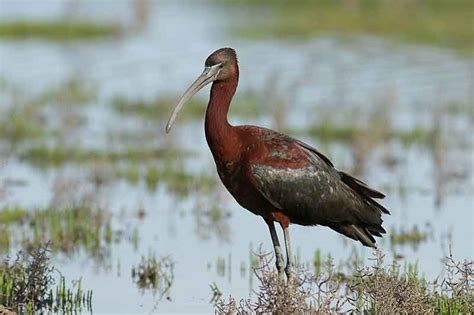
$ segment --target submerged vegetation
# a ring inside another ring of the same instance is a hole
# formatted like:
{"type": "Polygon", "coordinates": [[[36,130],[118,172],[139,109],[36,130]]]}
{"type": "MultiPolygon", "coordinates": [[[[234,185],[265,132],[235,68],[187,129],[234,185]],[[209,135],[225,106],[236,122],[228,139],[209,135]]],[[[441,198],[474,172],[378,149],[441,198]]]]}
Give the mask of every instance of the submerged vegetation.
{"type": "MultiPolygon", "coordinates": [[[[213,297],[211,301],[218,312],[333,313],[351,310],[366,314],[428,312],[440,314],[473,313],[473,261],[457,262],[450,256],[445,259],[445,272],[435,281],[424,280],[422,264],[406,263],[402,246],[428,248],[446,231],[420,225],[400,226],[388,223],[388,233],[381,243],[390,248],[397,262],[386,266],[378,255],[373,266],[366,268],[362,250],[353,249],[348,260],[335,265],[329,252],[315,251],[312,261],[302,263],[298,249],[299,283],[287,286],[280,283],[267,256],[255,256],[252,242],[246,256],[235,255],[244,238],[254,235],[234,211],[237,206],[220,184],[207,149],[190,142],[193,124],[205,116],[207,100],[193,98],[178,117],[186,128],[165,137],[164,124],[180,95],[164,94],[149,98],[145,96],[156,84],[156,73],[147,69],[170,69],[170,64],[161,64],[149,35],[156,31],[130,30],[137,21],[145,28],[151,11],[147,0],[136,0],[143,15],[122,24],[103,24],[90,21],[0,21],[0,39],[15,47],[31,47],[47,56],[44,65],[28,61],[36,69],[7,78],[21,58],[5,59],[5,79],[0,78],[0,257],[0,315],[6,310],[21,313],[48,312],[71,313],[91,312],[92,292],[84,290],[80,279],[69,284],[70,275],[61,273],[50,264],[48,257],[80,272],[86,282],[95,286],[117,268],[118,277],[112,282],[133,288],[130,292],[144,294],[143,301],[126,295],[127,302],[143,311],[148,297],[177,301],[179,307],[189,302],[174,281],[204,270],[199,261],[206,255],[213,297]],[[190,253],[197,256],[194,268],[184,268],[180,257],[190,257],[185,244],[172,257],[164,256],[168,237],[180,243],[191,238],[207,245],[190,253]],[[251,298],[238,301],[236,297],[225,300],[225,292],[216,285],[223,280],[241,293],[247,279],[251,298]],[[214,243],[233,249],[213,259],[201,250],[214,248],[214,243]],[[144,245],[157,250],[141,256],[144,245]],[[21,253],[13,260],[5,257],[19,249],[21,253]],[[62,72],[74,74],[57,83],[62,72]],[[135,87],[146,84],[145,93],[135,87]],[[16,39],[34,39],[24,43],[16,39]],[[235,279],[236,269],[242,279],[235,279]],[[107,274],[96,274],[97,268],[107,274]]],[[[228,118],[266,126],[273,121],[277,130],[293,130],[288,134],[304,136],[326,145],[321,151],[352,165],[358,174],[368,177],[381,175],[378,183],[388,195],[387,202],[406,207],[419,207],[417,202],[391,199],[417,193],[423,198],[431,194],[430,166],[440,186],[456,180],[462,182],[451,189],[440,189],[442,194],[472,193],[470,161],[471,129],[463,123],[474,123],[474,106],[462,97],[440,96],[441,109],[431,103],[433,95],[418,98],[403,90],[400,94],[409,109],[386,106],[372,95],[355,110],[333,106],[332,87],[336,94],[349,92],[342,83],[320,87],[313,94],[302,92],[300,83],[315,78],[304,74],[327,62],[318,63],[316,50],[289,58],[259,65],[247,72],[265,80],[263,90],[236,93],[228,118]],[[272,72],[282,63],[293,68],[298,78],[292,83],[292,69],[279,78],[272,72]],[[306,96],[324,100],[310,108],[296,109],[289,105],[307,102],[306,96]],[[427,163],[427,169],[413,175],[411,170],[427,163]],[[412,178],[419,174],[428,175],[422,182],[412,178]],[[350,150],[349,154],[337,154],[340,147],[350,150]],[[399,125],[404,115],[414,117],[399,125]]],[[[242,36],[256,38],[287,38],[371,34],[417,43],[436,44],[472,54],[472,3],[465,1],[429,0],[392,2],[379,0],[329,1],[240,0],[231,2],[247,6],[250,18],[255,11],[260,18],[242,22],[237,28],[242,36]],[[260,15],[259,6],[265,5],[265,13],[260,15]]],[[[438,71],[414,60],[414,73],[425,80],[412,88],[416,92],[433,83],[429,80],[438,71]]],[[[262,47],[249,46],[243,55],[277,47],[296,51],[290,40],[281,45],[265,42],[262,47]]],[[[347,59],[340,61],[352,72],[351,47],[345,46],[347,59]]],[[[205,294],[196,290],[195,301],[205,308],[205,294]]],[[[407,54],[405,67],[410,67],[417,54],[407,54]]],[[[260,81],[242,78],[242,87],[260,81]]],[[[432,207],[423,205],[419,210],[431,215],[432,207]]],[[[372,64],[367,59],[367,67],[386,67],[383,63],[372,64]]],[[[360,77],[362,83],[379,78],[360,77]]],[[[392,215],[398,216],[403,212],[396,208],[392,215]]],[[[451,204],[463,206],[464,199],[451,204]]],[[[300,252],[313,251],[313,245],[300,252]]]]}
{"type": "MultiPolygon", "coordinates": [[[[308,134],[326,141],[339,141],[348,142],[353,141],[357,138],[370,134],[373,130],[371,126],[365,127],[348,126],[346,125],[341,126],[335,125],[330,120],[326,120],[318,125],[308,129],[308,134]]],[[[430,142],[433,133],[430,129],[416,127],[410,130],[384,130],[384,134],[378,134],[380,140],[388,140],[393,139],[400,140],[402,143],[407,145],[416,143],[419,144],[426,144],[430,142]]]]}
{"type": "MultiPolygon", "coordinates": [[[[145,100],[134,100],[128,99],[122,96],[115,96],[111,102],[111,106],[119,113],[125,115],[134,115],[142,118],[163,120],[167,118],[171,111],[173,105],[179,100],[179,96],[171,96],[157,98],[149,101],[145,100]]],[[[237,96],[233,104],[228,115],[247,118],[260,116],[265,111],[257,101],[256,95],[248,94],[237,96]]],[[[207,102],[196,98],[189,100],[179,116],[180,119],[189,120],[198,119],[202,119],[206,111],[207,102]]]]}
{"type": "MultiPolygon", "coordinates": [[[[391,265],[385,266],[382,253],[376,252],[372,266],[355,268],[345,277],[341,277],[335,269],[331,259],[325,260],[318,274],[313,274],[303,267],[299,267],[297,283],[291,282],[287,284],[280,281],[276,272],[270,265],[269,255],[259,254],[259,267],[254,270],[260,285],[253,299],[243,299],[238,302],[231,296],[228,301],[223,300],[221,291],[218,296],[214,298],[216,311],[220,314],[249,313],[281,313],[288,314],[311,313],[336,314],[350,312],[369,314],[377,314],[381,313],[392,314],[422,314],[426,313],[443,314],[451,314],[472,313],[474,309],[474,266],[472,261],[456,262],[451,255],[446,260],[445,267],[447,271],[445,279],[428,282],[412,267],[402,271],[396,261],[391,265]]],[[[216,296],[214,287],[212,296],[216,296]]]]}
{"type": "MultiPolygon", "coordinates": [[[[131,115],[129,114],[148,119],[165,119],[166,115],[170,112],[172,106],[180,97],[165,97],[149,101],[143,100],[134,100],[128,99],[122,96],[116,96],[112,99],[111,104],[112,108],[122,115],[131,115]]],[[[205,111],[207,103],[194,98],[190,100],[185,109],[179,117],[183,119],[190,119],[202,117],[205,111]]]]}
{"type": "Polygon", "coordinates": [[[131,275],[133,280],[139,289],[143,291],[149,290],[155,294],[159,295],[160,299],[164,296],[169,296],[169,292],[172,286],[174,278],[174,264],[170,257],[164,257],[160,259],[157,259],[154,253],[149,253],[148,256],[142,256],[140,261],[137,265],[132,267],[131,275]]]}
{"type": "Polygon", "coordinates": [[[40,145],[30,148],[21,154],[19,158],[29,161],[34,164],[42,167],[53,166],[59,166],[65,163],[109,162],[116,162],[125,160],[131,162],[144,161],[149,160],[158,159],[167,155],[175,155],[178,153],[171,150],[165,151],[162,149],[130,148],[115,151],[99,150],[86,149],[77,146],[73,147],[58,146],[50,147],[44,145],[40,145]]]}
{"type": "Polygon", "coordinates": [[[91,101],[95,99],[97,92],[92,86],[87,86],[85,82],[76,77],[72,77],[58,84],[57,84],[50,89],[46,91],[37,98],[32,101],[33,102],[40,106],[46,104],[60,105],[79,104],[86,104],[91,101]]]}
{"type": "Polygon", "coordinates": [[[357,143],[362,139],[372,142],[373,145],[391,140],[395,140],[400,142],[405,145],[423,145],[431,147],[436,137],[439,137],[439,127],[435,124],[431,127],[423,127],[415,126],[410,129],[397,129],[393,127],[389,116],[391,111],[385,106],[380,106],[368,113],[366,112],[362,113],[356,110],[348,116],[336,117],[340,119],[338,120],[330,113],[322,110],[320,116],[322,117],[310,127],[302,131],[302,133],[330,142],[337,141],[352,143],[357,143]]]}
{"type": "Polygon", "coordinates": [[[410,245],[415,248],[421,243],[427,241],[430,236],[433,233],[427,229],[422,231],[416,224],[411,229],[401,228],[398,231],[394,228],[391,229],[390,236],[390,242],[392,247],[399,245],[410,245]]]}
{"type": "Polygon", "coordinates": [[[30,143],[52,137],[58,137],[67,130],[73,129],[82,126],[85,119],[82,114],[74,107],[68,107],[66,111],[62,110],[65,106],[69,105],[86,104],[95,98],[96,92],[93,88],[85,86],[84,82],[76,78],[70,78],[65,81],[55,85],[39,95],[24,99],[16,96],[11,100],[11,104],[4,102],[0,108],[0,144],[4,142],[8,143],[12,146],[19,146],[22,142],[30,143]],[[54,118],[48,106],[55,106],[54,111],[54,118]]]}
{"type": "Polygon", "coordinates": [[[64,41],[81,40],[94,39],[106,37],[117,36],[121,34],[122,30],[119,25],[111,24],[104,24],[91,21],[69,21],[65,20],[61,21],[28,21],[2,21],[0,24],[0,38],[13,39],[39,38],[54,41],[64,41]]]}
{"type": "Polygon", "coordinates": [[[469,0],[460,0],[454,1],[444,0],[402,1],[365,0],[347,1],[340,0],[330,1],[314,1],[300,0],[294,1],[250,0],[226,1],[233,5],[239,4],[254,7],[257,13],[259,8],[271,9],[271,17],[252,19],[238,26],[237,31],[240,35],[257,39],[264,38],[288,38],[318,36],[329,34],[349,35],[358,34],[367,34],[394,38],[410,42],[432,44],[452,48],[467,54],[474,54],[474,31],[471,24],[474,19],[474,4],[469,0]]]}
{"type": "Polygon", "coordinates": [[[115,174],[116,177],[125,179],[130,184],[135,185],[140,183],[142,178],[149,191],[155,191],[159,183],[166,186],[168,190],[181,195],[186,195],[192,190],[198,190],[202,192],[210,192],[217,184],[215,178],[204,172],[196,173],[191,172],[181,167],[179,163],[169,161],[165,161],[165,163],[160,163],[147,166],[145,168],[133,163],[117,168],[115,174]]]}
{"type": "Polygon", "coordinates": [[[51,250],[55,252],[61,252],[67,255],[72,255],[82,249],[92,257],[96,257],[100,258],[106,254],[106,249],[110,244],[119,240],[122,233],[112,227],[111,216],[106,210],[98,208],[92,208],[85,206],[75,206],[67,208],[50,208],[38,209],[31,211],[18,207],[5,207],[0,210],[0,244],[3,250],[7,250],[11,246],[21,245],[25,248],[35,248],[41,244],[48,242],[51,250]]]}
{"type": "Polygon", "coordinates": [[[33,314],[45,312],[59,312],[67,314],[81,312],[82,308],[90,312],[92,308],[92,291],[85,291],[82,287],[81,280],[74,282],[71,288],[66,285],[65,277],[58,270],[51,266],[48,255],[49,251],[47,246],[40,245],[27,252],[20,252],[14,260],[6,260],[0,263],[0,311],[3,315],[9,312],[3,313],[2,306],[14,314],[17,312],[20,314],[33,314]]]}
{"type": "Polygon", "coordinates": [[[44,119],[39,108],[33,105],[28,104],[20,107],[4,108],[0,109],[0,141],[3,140],[12,144],[18,143],[21,140],[28,140],[39,139],[45,135],[46,131],[44,127],[44,119]]]}

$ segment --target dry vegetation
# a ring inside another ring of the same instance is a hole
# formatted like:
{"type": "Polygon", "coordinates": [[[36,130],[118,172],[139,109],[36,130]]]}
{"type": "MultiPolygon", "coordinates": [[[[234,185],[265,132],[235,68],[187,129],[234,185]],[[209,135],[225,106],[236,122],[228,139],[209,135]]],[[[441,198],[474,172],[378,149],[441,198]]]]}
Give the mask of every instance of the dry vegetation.
{"type": "Polygon", "coordinates": [[[282,283],[278,278],[277,274],[271,266],[267,255],[259,254],[260,266],[254,270],[260,285],[253,299],[243,299],[238,302],[234,297],[230,296],[228,300],[218,298],[215,304],[215,311],[219,314],[251,314],[255,313],[296,314],[339,314],[343,312],[351,312],[369,314],[461,314],[468,314],[474,312],[474,266],[472,261],[456,262],[451,255],[445,261],[446,274],[443,280],[427,281],[418,275],[417,270],[412,267],[402,273],[398,264],[385,265],[382,253],[376,252],[373,259],[374,263],[371,267],[356,268],[351,275],[342,277],[335,269],[331,260],[327,260],[322,271],[317,275],[313,275],[303,267],[298,270],[298,283],[282,283]]]}
{"type": "Polygon", "coordinates": [[[80,312],[83,308],[91,311],[92,291],[86,291],[82,290],[80,280],[74,283],[72,288],[67,287],[65,279],[57,269],[51,266],[48,255],[49,251],[47,246],[41,245],[27,252],[19,252],[14,260],[5,259],[0,265],[0,314],[16,314],[15,312],[22,314],[30,314],[48,312],[75,313],[80,312]],[[56,285],[55,278],[59,280],[56,285]]]}

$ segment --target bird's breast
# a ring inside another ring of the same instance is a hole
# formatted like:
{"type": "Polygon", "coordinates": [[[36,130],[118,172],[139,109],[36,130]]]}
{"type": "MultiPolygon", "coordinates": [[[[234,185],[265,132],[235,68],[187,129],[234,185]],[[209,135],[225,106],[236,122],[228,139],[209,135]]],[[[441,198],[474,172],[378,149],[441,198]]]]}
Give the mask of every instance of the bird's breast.
{"type": "Polygon", "coordinates": [[[254,187],[247,176],[246,169],[241,163],[235,162],[230,162],[224,163],[216,161],[216,165],[219,177],[226,188],[238,203],[243,207],[255,214],[262,215],[268,208],[267,202],[254,187]]]}
{"type": "Polygon", "coordinates": [[[234,162],[224,162],[216,160],[216,165],[218,174],[225,187],[227,188],[232,195],[239,193],[239,187],[242,186],[242,175],[241,177],[242,167],[238,163],[234,162]]]}

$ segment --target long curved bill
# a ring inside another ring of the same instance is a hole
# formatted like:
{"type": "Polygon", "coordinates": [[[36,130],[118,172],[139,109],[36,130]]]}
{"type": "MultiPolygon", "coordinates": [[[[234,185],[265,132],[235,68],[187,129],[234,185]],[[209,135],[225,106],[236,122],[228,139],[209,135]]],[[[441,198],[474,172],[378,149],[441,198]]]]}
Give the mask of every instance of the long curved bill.
{"type": "Polygon", "coordinates": [[[169,132],[176,118],[178,113],[186,102],[195,94],[205,86],[210,83],[217,79],[220,69],[220,64],[217,64],[210,67],[205,67],[203,72],[192,84],[186,91],[181,98],[175,107],[170,117],[166,126],[166,133],[170,133],[169,132]]]}

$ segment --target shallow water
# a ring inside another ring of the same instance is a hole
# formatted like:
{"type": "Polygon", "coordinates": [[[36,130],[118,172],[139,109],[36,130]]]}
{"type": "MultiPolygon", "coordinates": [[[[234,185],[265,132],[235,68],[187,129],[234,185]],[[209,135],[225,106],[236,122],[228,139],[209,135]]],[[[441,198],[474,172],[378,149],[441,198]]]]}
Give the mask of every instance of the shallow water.
{"type": "MultiPolygon", "coordinates": [[[[17,90],[31,98],[72,77],[77,78],[97,90],[97,97],[88,105],[78,109],[87,117],[87,124],[67,139],[71,143],[91,148],[114,148],[124,144],[110,140],[109,135],[120,131],[152,134],[133,145],[159,147],[172,143],[176,147],[192,150],[195,154],[184,159],[184,168],[194,172],[204,171],[216,178],[212,157],[204,140],[203,123],[179,121],[167,138],[163,132],[168,113],[157,122],[115,114],[107,104],[117,95],[140,99],[180,94],[202,69],[205,57],[217,47],[232,46],[238,51],[241,70],[239,92],[254,91],[272,114],[274,101],[285,103],[285,124],[288,129],[298,130],[321,121],[320,111],[331,111],[337,119],[345,119],[352,110],[367,111],[386,104],[391,124],[397,128],[428,127],[434,124],[441,125],[444,153],[442,166],[435,164],[432,150],[422,145],[403,146],[397,141],[382,143],[370,154],[362,177],[374,187],[384,190],[388,194],[383,203],[392,212],[383,223],[390,235],[391,228],[429,225],[434,235],[415,249],[409,246],[397,247],[396,252],[411,262],[418,262],[419,270],[431,279],[439,274],[450,242],[456,259],[474,259],[474,242],[472,238],[474,201],[472,119],[465,115],[433,119],[437,110],[452,102],[473,106],[473,60],[448,51],[420,46],[404,45],[369,37],[359,37],[350,41],[327,37],[307,41],[249,41],[235,38],[224,31],[234,19],[226,18],[227,10],[205,2],[182,2],[170,1],[154,3],[148,25],[144,32],[104,41],[61,44],[35,41],[0,41],[0,77],[12,87],[1,92],[7,100],[17,90]],[[437,207],[435,175],[445,177],[444,196],[437,207]],[[380,161],[386,151],[399,161],[392,169],[380,161]]],[[[256,252],[260,244],[266,252],[273,248],[264,222],[238,206],[220,184],[211,192],[193,191],[184,198],[172,193],[162,184],[150,192],[144,183],[132,185],[123,180],[113,180],[96,191],[95,201],[115,214],[113,225],[124,232],[125,240],[111,246],[108,258],[101,262],[80,252],[72,257],[53,255],[53,264],[70,279],[82,279],[83,287],[94,290],[93,311],[113,313],[161,311],[210,312],[211,285],[214,281],[225,295],[247,298],[255,284],[248,271],[250,248],[256,252]],[[160,301],[150,292],[142,293],[132,282],[131,268],[152,250],[159,257],[169,256],[174,262],[174,280],[168,297],[160,301]],[[214,205],[224,210],[224,217],[219,224],[208,226],[210,219],[201,212],[214,205]],[[219,258],[231,263],[230,272],[217,269],[219,258]],[[129,240],[136,229],[139,236],[137,247],[129,240]],[[141,221],[135,214],[139,208],[145,209],[146,215],[141,221]],[[241,275],[241,263],[247,268],[241,275]]],[[[88,190],[90,166],[69,165],[42,170],[14,156],[1,156],[0,161],[0,185],[8,180],[25,181],[25,185],[4,185],[5,195],[0,205],[21,205],[33,209],[47,206],[53,197],[55,183],[78,181],[66,194],[66,199],[88,190]]],[[[294,226],[291,230],[292,241],[301,262],[311,263],[316,249],[333,256],[337,262],[350,256],[354,244],[324,227],[311,228],[294,226]]],[[[34,17],[62,17],[68,12],[66,2],[31,2],[1,1],[1,18],[34,17]]],[[[121,1],[113,8],[104,2],[81,1],[75,14],[133,24],[129,2],[121,1]]],[[[352,169],[354,162],[347,144],[328,145],[306,135],[305,140],[325,152],[340,169],[352,169]]],[[[251,119],[230,119],[236,123],[254,123],[277,128],[276,119],[271,114],[251,119]]],[[[388,237],[380,241],[380,246],[389,258],[393,255],[388,237]]],[[[371,251],[356,245],[357,252],[363,257],[370,257],[371,251]]],[[[207,98],[207,89],[196,97],[207,98]]],[[[6,101],[2,106],[13,106],[6,101]]]]}

